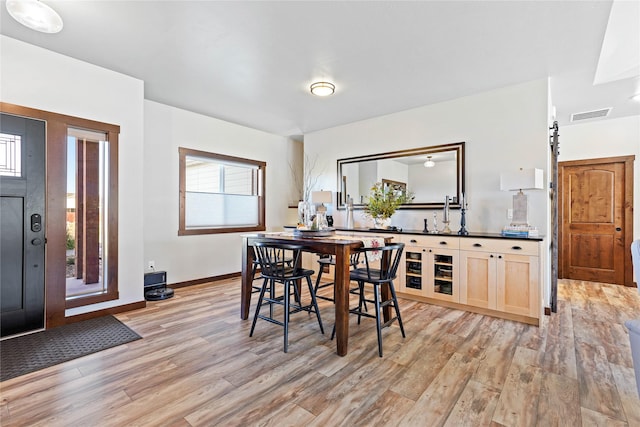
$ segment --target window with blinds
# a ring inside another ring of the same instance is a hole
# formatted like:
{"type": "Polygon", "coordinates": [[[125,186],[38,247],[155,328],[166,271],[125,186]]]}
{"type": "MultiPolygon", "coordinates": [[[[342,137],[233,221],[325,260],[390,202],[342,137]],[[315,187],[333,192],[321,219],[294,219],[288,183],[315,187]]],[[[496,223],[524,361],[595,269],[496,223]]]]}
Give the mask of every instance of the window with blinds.
{"type": "Polygon", "coordinates": [[[218,154],[180,148],[180,222],[179,235],[251,231],[260,231],[265,229],[264,222],[264,178],[265,162],[239,158],[218,154]]]}

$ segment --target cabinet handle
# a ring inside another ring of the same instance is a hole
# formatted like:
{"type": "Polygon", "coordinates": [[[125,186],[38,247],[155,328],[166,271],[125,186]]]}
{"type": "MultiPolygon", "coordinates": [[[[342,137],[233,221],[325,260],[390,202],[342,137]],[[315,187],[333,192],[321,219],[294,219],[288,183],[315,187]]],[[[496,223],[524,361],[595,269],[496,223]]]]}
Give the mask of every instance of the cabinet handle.
{"type": "Polygon", "coordinates": [[[476,247],[482,247],[482,244],[478,243],[474,243],[473,246],[476,247]]]}
{"type": "Polygon", "coordinates": [[[515,250],[522,250],[522,247],[518,246],[512,246],[512,249],[515,250]]]}
{"type": "Polygon", "coordinates": [[[442,241],[441,240],[440,245],[447,245],[447,242],[446,241],[442,241]]]}
{"type": "Polygon", "coordinates": [[[497,256],[499,257],[497,258],[502,259],[502,256],[500,255],[497,256]]]}
{"type": "Polygon", "coordinates": [[[417,240],[413,239],[411,239],[410,242],[413,243],[417,243],[417,240]]]}
{"type": "Polygon", "coordinates": [[[490,258],[493,258],[495,256],[492,254],[491,253],[490,258]]]}

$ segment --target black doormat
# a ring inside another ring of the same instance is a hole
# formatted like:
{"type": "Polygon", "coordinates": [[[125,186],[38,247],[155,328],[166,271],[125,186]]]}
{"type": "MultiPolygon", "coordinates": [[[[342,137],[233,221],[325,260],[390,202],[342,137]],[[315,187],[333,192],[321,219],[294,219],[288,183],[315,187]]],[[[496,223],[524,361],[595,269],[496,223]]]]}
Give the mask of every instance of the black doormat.
{"type": "Polygon", "coordinates": [[[62,326],[39,332],[0,341],[0,382],[80,357],[130,342],[142,338],[112,315],[105,316],[62,326]]]}

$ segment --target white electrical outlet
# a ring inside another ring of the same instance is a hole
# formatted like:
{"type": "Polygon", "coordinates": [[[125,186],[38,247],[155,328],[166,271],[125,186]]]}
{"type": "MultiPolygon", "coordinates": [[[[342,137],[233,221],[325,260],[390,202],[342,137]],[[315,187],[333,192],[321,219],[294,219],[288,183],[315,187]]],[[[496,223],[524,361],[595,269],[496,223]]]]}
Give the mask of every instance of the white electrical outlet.
{"type": "Polygon", "coordinates": [[[148,269],[151,270],[155,270],[155,261],[151,260],[153,261],[148,261],[148,269]]]}
{"type": "Polygon", "coordinates": [[[514,209],[510,208],[508,209],[507,210],[507,219],[512,219],[513,217],[513,210],[514,209]]]}

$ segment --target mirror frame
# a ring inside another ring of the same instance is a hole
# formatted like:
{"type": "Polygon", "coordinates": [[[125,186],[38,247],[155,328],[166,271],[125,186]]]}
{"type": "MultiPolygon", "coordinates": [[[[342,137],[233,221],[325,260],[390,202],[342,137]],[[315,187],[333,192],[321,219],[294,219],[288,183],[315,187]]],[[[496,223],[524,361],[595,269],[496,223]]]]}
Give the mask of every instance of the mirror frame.
{"type": "MultiPolygon", "coordinates": [[[[425,155],[448,151],[455,151],[457,160],[456,171],[457,180],[456,187],[456,194],[452,196],[455,198],[449,205],[451,209],[460,209],[460,204],[461,196],[465,191],[465,142],[454,143],[388,152],[368,155],[345,158],[337,160],[337,207],[340,211],[346,208],[346,202],[343,189],[342,169],[342,165],[351,163],[355,163],[374,160],[408,157],[419,155],[425,155]]],[[[419,202],[403,204],[397,209],[432,209],[444,207],[444,201],[442,202],[419,202]]],[[[365,204],[357,204],[353,203],[353,209],[364,209],[365,204]]]]}

